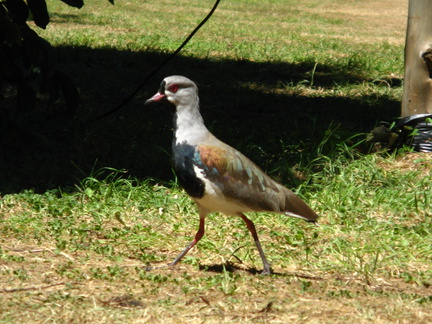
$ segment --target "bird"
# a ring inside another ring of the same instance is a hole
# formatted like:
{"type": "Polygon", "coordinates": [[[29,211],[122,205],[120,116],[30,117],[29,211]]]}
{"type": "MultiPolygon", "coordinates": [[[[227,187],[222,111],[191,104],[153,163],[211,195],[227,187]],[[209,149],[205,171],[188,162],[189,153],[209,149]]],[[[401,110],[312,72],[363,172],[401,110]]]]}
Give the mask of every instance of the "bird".
{"type": "Polygon", "coordinates": [[[271,267],[264,253],[254,223],[244,214],[248,212],[266,212],[282,214],[315,223],[319,216],[302,200],[290,190],[270,177],[253,162],[237,150],[216,138],[206,127],[200,111],[198,89],[197,85],[187,77],[179,75],[173,75],[164,78],[157,93],[147,100],[144,104],[155,103],[165,103],[171,107],[173,115],[173,139],[172,143],[173,161],[173,166],[178,182],[197,205],[199,216],[199,226],[194,238],[186,248],[167,266],[174,266],[198,243],[205,233],[205,218],[210,213],[217,212],[241,217],[252,236],[262,261],[264,275],[273,273],[271,267]]]}

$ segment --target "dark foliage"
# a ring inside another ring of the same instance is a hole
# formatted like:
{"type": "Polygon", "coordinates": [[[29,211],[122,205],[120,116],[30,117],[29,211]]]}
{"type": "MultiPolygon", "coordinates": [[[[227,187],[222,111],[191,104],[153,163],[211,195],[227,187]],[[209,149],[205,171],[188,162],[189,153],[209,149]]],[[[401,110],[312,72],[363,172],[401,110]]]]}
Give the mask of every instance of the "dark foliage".
{"type": "MultiPolygon", "coordinates": [[[[210,130],[219,138],[242,152],[278,180],[289,186],[295,186],[301,183],[290,171],[293,166],[299,164],[299,170],[317,157],[317,152],[328,156],[334,149],[333,144],[341,142],[355,134],[370,131],[379,121],[388,120],[399,115],[400,103],[390,97],[367,94],[350,98],[340,97],[312,97],[292,92],[263,92],[260,87],[244,87],[245,82],[259,85],[266,89],[276,89],[279,82],[298,84],[305,80],[315,63],[302,61],[293,63],[264,62],[260,63],[227,59],[217,60],[178,56],[150,81],[148,85],[122,109],[94,122],[95,117],[101,116],[124,101],[142,80],[143,75],[165,60],[168,54],[148,51],[134,52],[109,48],[98,48],[60,46],[56,48],[59,59],[59,67],[79,85],[81,101],[75,117],[71,119],[60,112],[46,116],[35,114],[14,124],[0,140],[0,194],[31,188],[42,191],[60,186],[72,186],[80,179],[96,173],[102,168],[107,167],[128,171],[125,176],[169,181],[174,179],[171,161],[172,118],[170,108],[155,104],[144,106],[144,102],[157,91],[161,80],[167,75],[178,74],[188,76],[199,85],[202,114],[210,130]],[[329,130],[337,129],[331,133],[334,138],[322,147],[321,142],[329,130]]],[[[335,65],[325,65],[319,70],[327,73],[317,73],[314,82],[317,87],[333,88],[332,80],[354,84],[371,81],[335,65]]]]}
{"type": "MultiPolygon", "coordinates": [[[[78,106],[79,96],[77,89],[68,77],[57,69],[56,57],[52,47],[49,43],[37,35],[37,33],[28,26],[27,22],[32,19],[37,27],[45,29],[50,20],[46,2],[42,0],[5,0],[0,3],[0,115],[3,122],[13,122],[27,113],[46,111],[60,101],[66,114],[73,115],[78,106]]],[[[82,0],[61,0],[67,4],[74,7],[81,8],[84,4],[82,0]]]]}
{"type": "MultiPolygon", "coordinates": [[[[75,116],[79,102],[79,91],[67,74],[59,71],[56,53],[50,44],[39,36],[36,31],[29,27],[28,21],[33,21],[37,27],[45,29],[50,21],[46,0],[2,0],[0,4],[0,157],[2,161],[0,165],[0,173],[2,178],[11,175],[11,170],[16,168],[22,176],[33,176],[38,173],[33,169],[29,174],[19,166],[23,164],[36,163],[40,159],[42,164],[46,165],[45,156],[51,156],[51,160],[62,159],[63,153],[56,155],[58,148],[70,145],[70,130],[71,122],[75,116]]],[[[84,5],[83,0],[60,0],[68,5],[79,8],[84,5]]],[[[13,186],[15,175],[3,184],[7,187],[13,186]]],[[[53,170],[53,166],[49,166],[48,170],[53,170]]]]}
{"type": "MultiPolygon", "coordinates": [[[[135,177],[173,180],[170,155],[172,128],[170,111],[156,105],[143,108],[144,101],[155,92],[162,78],[171,74],[183,74],[196,81],[200,88],[203,115],[211,131],[222,140],[239,149],[278,180],[288,184],[295,182],[289,170],[294,165],[306,164],[315,157],[316,148],[331,125],[341,125],[340,130],[349,130],[349,134],[333,133],[342,138],[370,130],[378,121],[387,120],[399,114],[399,103],[390,98],[365,95],[360,98],[314,98],[295,93],[265,93],[253,87],[243,87],[246,82],[261,85],[267,89],[276,89],[279,82],[298,84],[308,78],[315,62],[304,61],[293,63],[264,62],[260,63],[227,59],[215,60],[178,56],[152,79],[142,93],[132,98],[125,109],[105,115],[124,101],[142,80],[144,74],[168,59],[166,54],[148,51],[134,52],[82,47],[57,47],[56,52],[27,25],[28,19],[32,19],[43,28],[48,18],[42,13],[36,20],[35,13],[23,0],[4,0],[0,5],[0,195],[29,188],[42,191],[60,186],[73,186],[75,181],[107,166],[127,170],[127,174],[135,177]],[[78,92],[69,77],[79,86],[81,100],[78,108],[78,92]]],[[[314,85],[325,88],[332,87],[334,82],[353,84],[365,81],[364,77],[337,65],[323,65],[315,76],[314,85]]],[[[82,6],[81,0],[63,0],[69,5],[82,6]]],[[[333,148],[327,146],[319,150],[324,154],[333,148]]]]}

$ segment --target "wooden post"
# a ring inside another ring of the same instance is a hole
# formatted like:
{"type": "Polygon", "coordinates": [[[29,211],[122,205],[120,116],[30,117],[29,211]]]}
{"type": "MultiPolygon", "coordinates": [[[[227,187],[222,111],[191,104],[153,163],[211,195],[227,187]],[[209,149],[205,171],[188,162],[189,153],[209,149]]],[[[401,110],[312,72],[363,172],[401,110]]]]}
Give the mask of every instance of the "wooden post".
{"type": "Polygon", "coordinates": [[[401,113],[402,117],[419,114],[432,113],[432,0],[410,0],[409,4],[405,51],[405,67],[404,88],[402,102],[401,113]]]}

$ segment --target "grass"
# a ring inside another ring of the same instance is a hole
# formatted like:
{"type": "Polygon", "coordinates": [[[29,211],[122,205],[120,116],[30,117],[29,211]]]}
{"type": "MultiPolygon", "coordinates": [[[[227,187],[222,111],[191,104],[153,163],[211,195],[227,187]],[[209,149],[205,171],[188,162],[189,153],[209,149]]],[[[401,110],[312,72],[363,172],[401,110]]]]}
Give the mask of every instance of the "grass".
{"type": "Polygon", "coordinates": [[[263,245],[275,271],[273,276],[260,277],[261,262],[248,232],[239,219],[221,215],[209,216],[206,235],[177,268],[145,271],[145,265],[167,264],[189,242],[197,227],[196,210],[185,193],[175,186],[163,186],[130,178],[119,177],[119,172],[111,169],[103,170],[83,180],[76,190],[68,192],[54,190],[39,194],[29,191],[3,197],[1,203],[2,248],[0,257],[2,261],[1,280],[4,284],[0,304],[3,322],[14,322],[18,313],[25,322],[40,321],[50,314],[49,320],[55,322],[75,320],[77,313],[79,321],[164,321],[173,322],[202,321],[283,321],[340,322],[348,320],[386,322],[421,322],[430,320],[431,252],[427,237],[431,234],[430,213],[431,195],[427,189],[432,181],[429,172],[432,162],[428,155],[406,154],[398,157],[392,156],[369,155],[353,160],[340,157],[335,162],[323,161],[320,172],[314,174],[309,185],[297,189],[321,216],[320,228],[278,215],[256,214],[253,218],[258,227],[263,245]]]}
{"type": "Polygon", "coordinates": [[[167,0],[150,3],[133,1],[119,3],[89,2],[79,11],[55,1],[49,2],[52,21],[46,31],[37,31],[57,47],[60,65],[80,88],[82,104],[73,121],[62,117],[60,102],[46,119],[29,114],[27,122],[19,120],[1,137],[2,145],[8,149],[7,161],[2,160],[0,215],[0,323],[26,322],[133,323],[233,322],[386,323],[425,323],[431,321],[432,252],[428,238],[431,234],[431,156],[403,151],[366,154],[369,149],[363,142],[364,134],[381,121],[390,122],[398,117],[402,88],[405,3],[399,0],[390,7],[379,1],[248,1],[222,2],[215,14],[179,56],[157,75],[126,108],[96,123],[88,121],[115,106],[133,90],[145,74],[175,49],[211,7],[212,1],[185,1],[180,5],[167,0]],[[251,215],[275,274],[260,277],[262,264],[252,239],[241,219],[215,214],[208,217],[206,235],[176,268],[145,271],[146,266],[168,264],[189,243],[198,227],[197,209],[186,194],[176,185],[170,163],[171,117],[157,107],[142,108],[143,101],[155,92],[162,77],[174,73],[186,74],[199,83],[203,115],[209,127],[220,138],[241,150],[277,179],[292,188],[321,216],[318,227],[279,215],[265,214],[251,215]]]}

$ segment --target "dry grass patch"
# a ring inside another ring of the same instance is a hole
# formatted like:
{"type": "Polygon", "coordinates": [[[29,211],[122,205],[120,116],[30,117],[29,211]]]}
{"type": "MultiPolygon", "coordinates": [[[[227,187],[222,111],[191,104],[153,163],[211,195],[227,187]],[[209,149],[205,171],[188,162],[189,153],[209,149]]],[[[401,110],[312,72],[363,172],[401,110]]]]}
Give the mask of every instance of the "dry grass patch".
{"type": "Polygon", "coordinates": [[[399,156],[394,160],[389,161],[387,160],[382,160],[377,164],[384,169],[391,172],[402,172],[400,173],[411,172],[418,173],[419,177],[426,176],[430,176],[430,171],[432,168],[432,155],[428,153],[424,153],[414,152],[415,153],[410,153],[399,156]]]}
{"type": "Polygon", "coordinates": [[[265,277],[234,268],[229,271],[211,271],[182,264],[174,269],[163,269],[147,272],[137,262],[110,262],[97,255],[80,251],[61,253],[39,247],[20,249],[16,243],[14,248],[6,252],[10,259],[24,257],[23,261],[9,261],[1,266],[1,280],[4,284],[0,292],[2,320],[10,323],[19,318],[27,323],[34,323],[42,321],[59,322],[102,323],[127,321],[131,323],[152,322],[184,323],[189,322],[275,322],[342,323],[348,320],[364,323],[370,320],[377,323],[398,322],[427,322],[432,320],[432,312],[427,302],[430,297],[430,288],[421,287],[398,280],[376,278],[372,284],[355,278],[322,273],[305,276],[287,272],[265,277]]]}

